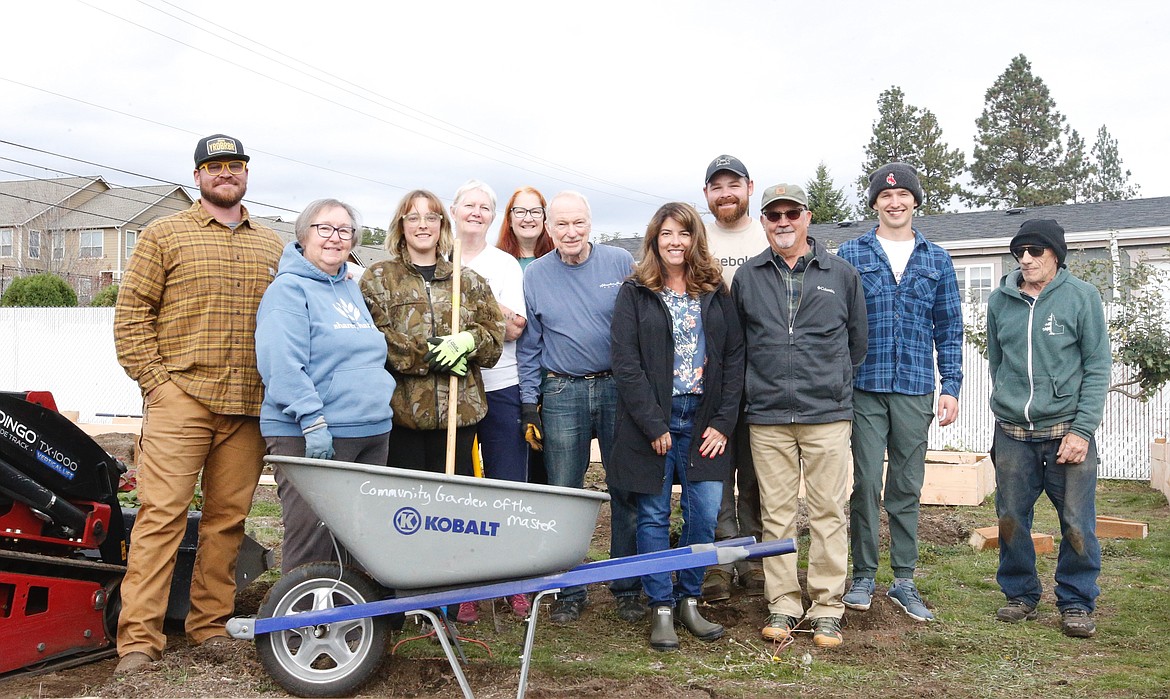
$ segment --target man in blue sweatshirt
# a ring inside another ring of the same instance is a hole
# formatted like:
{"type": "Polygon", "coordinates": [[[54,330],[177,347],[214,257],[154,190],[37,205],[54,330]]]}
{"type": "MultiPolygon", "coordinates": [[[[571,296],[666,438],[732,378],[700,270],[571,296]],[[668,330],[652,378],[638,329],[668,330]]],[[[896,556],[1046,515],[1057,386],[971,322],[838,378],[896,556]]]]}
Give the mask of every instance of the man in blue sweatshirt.
{"type": "MultiPolygon", "coordinates": [[[[547,219],[555,250],[531,263],[525,271],[523,285],[527,324],[517,344],[523,427],[543,436],[543,450],[549,485],[582,488],[589,463],[591,439],[597,436],[604,466],[612,448],[617,398],[611,367],[610,328],[616,298],[622,283],[633,271],[633,257],[624,249],[590,243],[591,213],[587,200],[580,193],[564,191],[549,202],[547,219]]],[[[633,494],[611,488],[611,558],[636,554],[636,506],[633,494]]],[[[616,599],[618,616],[634,623],[645,615],[639,578],[612,581],[610,588],[616,599]]],[[[554,624],[576,621],[587,600],[584,586],[563,589],[549,614],[554,624]]]]}
{"type": "Polygon", "coordinates": [[[1034,619],[1042,591],[1030,529],[1036,500],[1045,492],[1054,504],[1061,524],[1061,541],[1055,574],[1057,604],[1062,616],[1062,632],[1071,637],[1091,637],[1097,630],[1091,616],[1099,590],[1097,580],[1101,565],[1100,549],[1095,533],[1095,493],[1098,462],[1094,434],[1101,421],[1110,378],[1111,361],[1110,346],[1100,295],[1095,287],[1072,276],[1064,266],[1067,250],[1063,229],[1053,220],[1026,220],[1010,244],[1011,254],[1019,261],[1020,269],[1007,274],[988,299],[987,336],[992,388],[990,404],[996,420],[991,455],[996,471],[996,509],[999,520],[1000,556],[997,580],[1008,602],[996,612],[999,620],[1011,623],[1034,619]]]}

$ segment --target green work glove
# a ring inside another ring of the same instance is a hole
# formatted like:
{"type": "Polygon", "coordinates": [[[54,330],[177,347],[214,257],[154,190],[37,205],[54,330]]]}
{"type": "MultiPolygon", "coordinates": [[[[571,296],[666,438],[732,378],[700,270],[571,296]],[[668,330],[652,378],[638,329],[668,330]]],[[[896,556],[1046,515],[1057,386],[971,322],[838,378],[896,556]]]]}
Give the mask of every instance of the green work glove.
{"type": "Polygon", "coordinates": [[[449,371],[450,373],[460,377],[465,377],[468,370],[468,357],[464,354],[449,371]]]}
{"type": "Polygon", "coordinates": [[[455,334],[429,338],[427,342],[431,349],[425,354],[423,359],[428,362],[432,371],[443,371],[450,372],[458,363],[460,359],[464,358],[474,350],[475,346],[474,336],[469,331],[463,331],[455,334]]]}

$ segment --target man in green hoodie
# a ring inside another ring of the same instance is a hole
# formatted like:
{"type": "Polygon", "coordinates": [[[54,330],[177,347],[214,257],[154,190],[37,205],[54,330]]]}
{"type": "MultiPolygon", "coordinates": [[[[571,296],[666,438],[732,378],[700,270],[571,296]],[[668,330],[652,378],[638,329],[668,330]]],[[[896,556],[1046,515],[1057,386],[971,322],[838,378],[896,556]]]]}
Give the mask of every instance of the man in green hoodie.
{"type": "Polygon", "coordinates": [[[991,455],[996,471],[996,505],[1000,534],[1000,562],[996,578],[1008,602],[996,612],[999,620],[1010,623],[1034,619],[1042,588],[1037,572],[1030,530],[1035,503],[1045,492],[1055,505],[1061,524],[1061,541],[1055,575],[1057,604],[1062,616],[1062,632],[1071,637],[1091,637],[1097,628],[1091,616],[1099,590],[1097,580],[1101,566],[1100,548],[1095,533],[1095,493],[1098,462],[1094,434],[1101,420],[1110,377],[1111,356],[1101,297],[1095,287],[1071,275],[1064,266],[1067,250],[1063,229],[1053,220],[1026,220],[1009,245],[1021,268],[1006,275],[988,300],[987,331],[990,370],[993,384],[990,402],[996,421],[991,455]]]}

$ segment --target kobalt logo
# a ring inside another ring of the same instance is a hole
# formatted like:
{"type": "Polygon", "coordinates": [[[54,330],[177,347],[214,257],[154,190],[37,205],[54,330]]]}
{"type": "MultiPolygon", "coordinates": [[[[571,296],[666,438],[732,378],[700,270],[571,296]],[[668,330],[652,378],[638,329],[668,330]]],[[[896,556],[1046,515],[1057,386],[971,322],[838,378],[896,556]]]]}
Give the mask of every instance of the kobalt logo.
{"type": "Polygon", "coordinates": [[[439,516],[422,516],[414,507],[404,507],[396,511],[393,520],[394,528],[403,535],[412,535],[423,529],[442,533],[476,535],[493,537],[497,536],[500,522],[439,516]]]}
{"type": "Polygon", "coordinates": [[[437,531],[446,533],[465,534],[496,537],[500,523],[481,520],[431,516],[426,516],[424,528],[430,531],[437,531]]]}
{"type": "Polygon", "coordinates": [[[403,507],[396,512],[393,519],[394,526],[397,531],[404,535],[410,535],[419,531],[422,520],[420,513],[416,509],[409,507],[403,507]]]}

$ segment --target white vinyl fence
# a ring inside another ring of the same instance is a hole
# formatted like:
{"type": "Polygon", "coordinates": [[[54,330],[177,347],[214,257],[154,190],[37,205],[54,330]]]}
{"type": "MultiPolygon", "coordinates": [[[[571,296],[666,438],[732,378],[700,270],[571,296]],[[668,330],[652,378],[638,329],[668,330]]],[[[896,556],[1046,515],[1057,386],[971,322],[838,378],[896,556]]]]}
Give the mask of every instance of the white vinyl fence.
{"type": "MultiPolygon", "coordinates": [[[[42,309],[36,308],[0,308],[0,371],[0,390],[51,390],[62,410],[78,410],[83,421],[102,422],[110,415],[141,415],[141,397],[136,384],[127,377],[116,360],[112,334],[113,308],[42,309]]],[[[1164,390],[1146,404],[1111,392],[1106,405],[1103,424],[1097,435],[1100,458],[1100,474],[1102,478],[1149,479],[1149,443],[1156,437],[1167,436],[1170,423],[1170,395],[1164,390]]],[[[984,452],[990,448],[993,419],[988,407],[990,384],[987,363],[971,346],[964,347],[964,381],[960,399],[960,416],[956,423],[943,429],[933,425],[928,439],[930,449],[955,449],[984,452]]],[[[1121,368],[1115,367],[1115,379],[1123,375],[1121,368]]]]}
{"type": "Polygon", "coordinates": [[[0,390],[48,390],[52,392],[60,410],[77,410],[82,420],[88,422],[109,422],[107,415],[141,415],[142,406],[141,395],[136,383],[129,378],[117,362],[112,333],[114,308],[0,308],[0,386],[0,390]]]}
{"type": "MultiPolygon", "coordinates": [[[[1099,457],[1099,475],[1103,478],[1146,480],[1150,479],[1149,446],[1155,437],[1166,437],[1170,428],[1170,391],[1163,389],[1146,404],[1115,392],[1108,393],[1101,427],[1096,434],[1099,457]]],[[[972,346],[965,344],[963,362],[964,379],[960,397],[960,413],[957,422],[945,428],[932,424],[927,443],[930,449],[955,449],[979,452],[990,450],[994,420],[989,408],[990,382],[988,363],[972,346]]],[[[1111,384],[1117,384],[1128,378],[1126,368],[1115,364],[1111,384]]]]}

